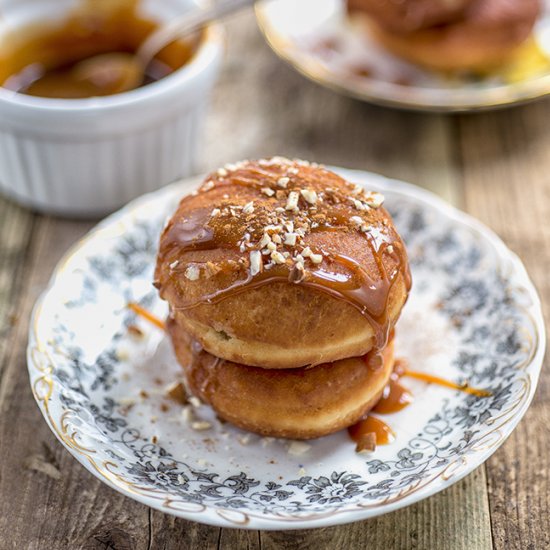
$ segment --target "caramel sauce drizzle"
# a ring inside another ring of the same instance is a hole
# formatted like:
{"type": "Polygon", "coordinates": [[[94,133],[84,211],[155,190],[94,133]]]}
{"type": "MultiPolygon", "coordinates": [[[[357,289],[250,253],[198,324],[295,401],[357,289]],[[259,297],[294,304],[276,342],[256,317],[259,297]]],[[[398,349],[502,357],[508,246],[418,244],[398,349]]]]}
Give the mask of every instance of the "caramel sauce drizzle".
{"type": "MultiPolygon", "coordinates": [[[[394,369],[379,401],[370,411],[376,414],[391,414],[401,411],[413,402],[413,394],[399,382],[402,377],[407,376],[444,387],[461,391],[479,397],[489,397],[492,392],[472,387],[467,384],[461,385],[437,376],[408,369],[406,361],[398,358],[395,362],[394,369]]],[[[369,414],[348,429],[351,438],[357,443],[371,433],[375,433],[376,444],[381,445],[390,443],[394,440],[387,436],[388,431],[393,434],[391,428],[378,418],[369,414]]]]}
{"type": "Polygon", "coordinates": [[[459,384],[431,374],[411,370],[407,369],[402,376],[406,376],[445,387],[461,391],[465,393],[479,397],[488,397],[492,395],[489,391],[477,388],[471,387],[468,383],[464,384],[459,384]]]}
{"type": "Polygon", "coordinates": [[[142,317],[158,328],[162,330],[166,330],[166,324],[160,319],[138,304],[134,302],[131,302],[126,305],[130,309],[137,315],[142,317]]]}
{"type": "MultiPolygon", "coordinates": [[[[369,321],[375,332],[375,349],[380,350],[386,346],[391,328],[387,312],[388,299],[399,274],[403,273],[408,290],[412,284],[403,246],[398,242],[387,242],[380,233],[372,236],[367,233],[366,240],[372,251],[377,263],[379,274],[379,278],[370,277],[356,261],[346,255],[320,251],[326,259],[344,267],[346,274],[331,271],[322,266],[309,268],[303,281],[298,283],[325,293],[347,302],[360,312],[369,321]],[[398,263],[392,273],[387,273],[382,258],[383,253],[389,254],[388,248],[391,244],[398,263]]],[[[236,247],[240,235],[224,240],[217,238],[215,232],[208,226],[210,210],[193,211],[187,219],[178,221],[168,231],[164,238],[165,247],[163,261],[168,261],[173,252],[179,254],[189,251],[210,250],[222,247],[236,247]]],[[[203,296],[199,299],[192,302],[179,304],[173,309],[185,311],[203,304],[214,304],[249,290],[277,282],[288,282],[289,270],[288,265],[279,265],[239,280],[225,288],[203,296]]],[[[337,220],[337,225],[327,223],[314,228],[312,232],[325,230],[334,231],[348,231],[348,226],[343,224],[345,217],[339,212],[331,212],[330,217],[337,220]]],[[[245,182],[240,179],[231,181],[245,182]]]]}
{"type": "Polygon", "coordinates": [[[348,428],[348,433],[351,439],[357,443],[369,434],[374,433],[376,437],[376,445],[382,445],[389,444],[395,440],[395,434],[391,428],[386,423],[380,419],[370,415],[367,416],[348,428]]]}

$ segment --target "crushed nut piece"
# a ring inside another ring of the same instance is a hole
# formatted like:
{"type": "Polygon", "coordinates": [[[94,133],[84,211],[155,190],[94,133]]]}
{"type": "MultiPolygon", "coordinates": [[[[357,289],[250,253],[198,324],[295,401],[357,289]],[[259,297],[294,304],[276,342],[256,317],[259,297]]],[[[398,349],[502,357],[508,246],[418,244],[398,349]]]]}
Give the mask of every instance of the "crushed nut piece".
{"type": "Polygon", "coordinates": [[[297,209],[298,202],[299,198],[299,194],[295,191],[291,191],[287,199],[287,203],[285,207],[286,210],[293,210],[297,209]]]}
{"type": "Polygon", "coordinates": [[[187,393],[185,387],[182,382],[175,382],[168,386],[165,390],[166,395],[183,405],[189,404],[188,403],[187,393]]]}
{"type": "Polygon", "coordinates": [[[251,438],[251,434],[245,434],[238,437],[238,441],[243,445],[248,445],[248,442],[249,444],[251,438]]]}
{"type": "Polygon", "coordinates": [[[192,407],[188,406],[185,406],[182,410],[182,416],[184,420],[186,423],[190,423],[193,419],[193,412],[192,407]]]}
{"type": "Polygon", "coordinates": [[[135,338],[140,339],[144,338],[144,334],[143,332],[138,326],[134,325],[129,325],[127,328],[129,334],[135,338]]]}
{"type": "Polygon", "coordinates": [[[365,200],[366,204],[370,207],[375,209],[380,207],[383,203],[385,199],[383,195],[377,192],[373,192],[369,194],[365,200]]]}
{"type": "Polygon", "coordinates": [[[291,441],[288,447],[288,454],[295,456],[299,456],[305,454],[311,447],[311,445],[301,441],[291,441]]]}
{"type": "Polygon", "coordinates": [[[306,201],[307,202],[312,205],[316,204],[317,200],[317,193],[313,190],[305,189],[307,190],[301,190],[300,192],[302,196],[306,201]]]}
{"type": "Polygon", "coordinates": [[[298,235],[295,233],[285,233],[285,237],[284,244],[290,246],[295,246],[297,237],[298,235]]]}
{"type": "Polygon", "coordinates": [[[258,245],[260,248],[264,248],[271,242],[271,238],[269,234],[266,232],[265,232],[262,237],[263,238],[259,241],[258,245]]]}
{"type": "Polygon", "coordinates": [[[355,451],[358,453],[371,453],[375,451],[376,447],[376,434],[373,432],[369,432],[361,437],[357,443],[355,451]]]}
{"type": "Polygon", "coordinates": [[[251,276],[254,276],[261,272],[262,266],[262,256],[260,251],[256,250],[250,252],[250,272],[251,276]]]}
{"type": "Polygon", "coordinates": [[[252,201],[249,202],[243,206],[242,212],[245,214],[252,214],[254,211],[254,206],[252,201]]]}
{"type": "Polygon", "coordinates": [[[203,431],[208,430],[212,428],[212,424],[210,422],[204,421],[196,421],[191,423],[191,428],[194,430],[199,431],[203,431]]]}
{"type": "Polygon", "coordinates": [[[282,177],[277,180],[277,184],[279,187],[286,188],[290,180],[290,178],[288,177],[282,177]]]}
{"type": "Polygon", "coordinates": [[[190,404],[194,407],[197,408],[201,406],[202,404],[201,400],[195,396],[190,396],[189,399],[190,404]]]}
{"type": "Polygon", "coordinates": [[[323,258],[324,257],[320,254],[313,254],[313,252],[310,256],[310,260],[315,264],[319,264],[322,262],[323,258]]]}
{"type": "Polygon", "coordinates": [[[285,262],[285,258],[282,254],[275,250],[271,253],[271,258],[275,263],[280,264],[284,264],[285,262]]]}
{"type": "Polygon", "coordinates": [[[198,266],[193,264],[193,265],[188,266],[185,272],[185,277],[191,281],[195,281],[199,279],[200,275],[200,270],[198,266]]]}
{"type": "Polygon", "coordinates": [[[261,192],[269,197],[273,196],[275,193],[276,192],[272,189],[267,187],[265,187],[261,189],[261,192]]]}

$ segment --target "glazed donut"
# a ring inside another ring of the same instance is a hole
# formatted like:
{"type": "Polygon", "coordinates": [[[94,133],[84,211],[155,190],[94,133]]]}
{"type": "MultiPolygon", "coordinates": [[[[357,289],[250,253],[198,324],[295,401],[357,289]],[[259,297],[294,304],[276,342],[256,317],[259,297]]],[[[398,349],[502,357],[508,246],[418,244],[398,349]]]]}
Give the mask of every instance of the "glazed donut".
{"type": "Polygon", "coordinates": [[[215,356],[238,364],[277,369],[296,368],[364,355],[372,349],[383,348],[408,296],[410,277],[406,251],[388,213],[381,205],[382,195],[368,192],[318,165],[276,157],[229,165],[208,176],[198,191],[184,198],[161,236],[155,278],[161,297],[169,302],[172,318],[207,351],[215,356]]]}
{"type": "Polygon", "coordinates": [[[212,406],[218,416],[239,427],[265,436],[282,437],[294,439],[308,439],[324,436],[354,424],[378,402],[392,372],[393,366],[393,340],[382,352],[382,365],[377,368],[368,367],[364,357],[351,358],[307,368],[277,370],[246,366],[219,359],[206,351],[171,319],[167,324],[178,360],[183,367],[189,388],[198,397],[212,406]]]}
{"type": "Polygon", "coordinates": [[[503,63],[530,35],[541,9],[540,0],[476,0],[464,13],[460,19],[449,23],[408,33],[399,33],[391,32],[373,20],[371,27],[375,37],[389,50],[401,57],[430,69],[445,71],[487,71],[503,63]]]}
{"type": "Polygon", "coordinates": [[[425,28],[449,22],[463,15],[466,8],[476,0],[347,0],[348,11],[353,14],[364,14],[373,18],[380,26],[389,31],[399,33],[416,31],[425,28]]]}

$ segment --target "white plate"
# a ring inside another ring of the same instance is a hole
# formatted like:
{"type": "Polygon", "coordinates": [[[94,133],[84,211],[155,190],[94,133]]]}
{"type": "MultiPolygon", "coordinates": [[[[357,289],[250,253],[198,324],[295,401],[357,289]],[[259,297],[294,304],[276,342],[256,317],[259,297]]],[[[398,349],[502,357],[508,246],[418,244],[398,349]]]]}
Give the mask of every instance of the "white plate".
{"type": "Polygon", "coordinates": [[[372,39],[363,27],[351,25],[346,13],[344,0],[263,0],[256,9],[259,25],[273,50],[308,78],[320,84],[366,101],[402,108],[435,111],[463,111],[501,107],[535,99],[550,94],[550,0],[545,0],[545,10],[536,27],[532,40],[519,50],[513,61],[496,73],[481,77],[461,75],[452,78],[421,69],[389,53],[372,39]]]}
{"type": "Polygon", "coordinates": [[[264,439],[218,422],[207,406],[197,408],[196,417],[214,423],[210,431],[194,431],[183,419],[180,406],[165,399],[163,387],[181,375],[164,333],[136,316],[124,306],[133,299],[162,317],[167,306],[159,300],[151,282],[159,232],[181,196],[193,189],[196,183],[188,180],[142,197],[107,219],[72,249],[58,267],[50,285],[35,307],[28,346],[28,363],[33,393],[50,427],[63,444],[90,472],[121,493],[162,511],[208,524],[259,529],[289,529],[325,526],[368,518],[408,505],[444,489],[476,468],[502,444],[525,412],[535,390],[545,348],[545,336],[539,299],[521,263],[490,230],[432,195],[413,186],[368,173],[336,169],[348,179],[383,192],[398,227],[407,242],[414,281],[413,291],[397,328],[396,353],[409,359],[412,368],[457,380],[468,378],[474,385],[490,389],[492,397],[480,398],[410,379],[405,382],[415,394],[415,402],[401,412],[384,418],[398,434],[394,443],[378,447],[372,456],[357,455],[345,432],[313,441],[309,450],[299,457],[287,453],[287,441],[264,439]],[[136,323],[146,334],[141,340],[130,334],[127,325],[136,323]],[[128,410],[129,398],[137,403],[128,410]],[[142,389],[149,397],[139,397],[142,389]]]}

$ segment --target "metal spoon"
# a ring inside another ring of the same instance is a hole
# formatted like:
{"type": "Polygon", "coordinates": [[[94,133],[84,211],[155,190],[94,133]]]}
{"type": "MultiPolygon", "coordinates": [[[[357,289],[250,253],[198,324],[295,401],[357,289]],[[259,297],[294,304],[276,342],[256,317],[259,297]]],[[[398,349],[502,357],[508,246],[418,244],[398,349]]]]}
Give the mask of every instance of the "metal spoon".
{"type": "Polygon", "coordinates": [[[88,82],[98,90],[98,94],[105,95],[119,93],[136,88],[143,84],[146,68],[157,53],[172,42],[201,29],[213,21],[218,20],[243,8],[254,4],[254,0],[218,0],[207,7],[194,9],[157,29],[141,44],[135,54],[116,52],[92,56],[74,65],[72,71],[72,76],[79,81],[88,82]]]}

